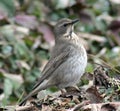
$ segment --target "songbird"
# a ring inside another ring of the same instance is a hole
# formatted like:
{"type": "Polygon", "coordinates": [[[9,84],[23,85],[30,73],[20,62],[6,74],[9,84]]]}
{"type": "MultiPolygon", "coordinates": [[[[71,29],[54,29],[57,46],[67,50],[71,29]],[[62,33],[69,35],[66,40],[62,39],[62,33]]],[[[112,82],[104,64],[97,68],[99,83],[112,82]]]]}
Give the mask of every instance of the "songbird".
{"type": "Polygon", "coordinates": [[[54,27],[55,40],[55,44],[51,53],[51,56],[48,62],[44,68],[42,72],[42,76],[38,79],[38,81],[35,85],[32,90],[23,100],[19,105],[21,105],[25,103],[30,97],[36,94],[40,91],[50,87],[55,86],[61,90],[67,87],[73,86],[77,84],[80,80],[81,77],[85,71],[85,70],[87,63],[87,54],[85,49],[79,38],[74,32],[74,24],[80,20],[77,19],[73,20],[65,18],[60,20],[59,20],[55,26],[54,27]]]}

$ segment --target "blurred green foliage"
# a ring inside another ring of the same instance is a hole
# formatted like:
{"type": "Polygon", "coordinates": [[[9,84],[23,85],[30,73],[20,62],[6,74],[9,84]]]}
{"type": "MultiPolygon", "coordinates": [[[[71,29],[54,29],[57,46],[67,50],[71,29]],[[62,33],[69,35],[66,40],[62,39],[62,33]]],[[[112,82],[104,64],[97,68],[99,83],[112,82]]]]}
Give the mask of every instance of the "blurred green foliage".
{"type": "Polygon", "coordinates": [[[119,7],[120,3],[115,3],[114,0],[56,0],[33,0],[35,1],[29,0],[0,0],[0,105],[12,104],[16,102],[21,96],[22,92],[26,92],[26,93],[30,91],[37,78],[40,76],[43,65],[45,65],[49,57],[49,53],[51,49],[54,44],[54,40],[53,27],[57,20],[64,18],[80,18],[80,23],[76,25],[75,29],[78,34],[84,33],[90,33],[86,36],[83,36],[85,45],[89,54],[94,54],[89,57],[89,62],[86,71],[90,72],[94,71],[93,70],[96,65],[92,63],[106,64],[112,68],[117,67],[115,66],[120,66],[120,25],[120,20],[118,19],[120,11],[119,7]],[[98,36],[88,35],[94,34],[98,36]]]}

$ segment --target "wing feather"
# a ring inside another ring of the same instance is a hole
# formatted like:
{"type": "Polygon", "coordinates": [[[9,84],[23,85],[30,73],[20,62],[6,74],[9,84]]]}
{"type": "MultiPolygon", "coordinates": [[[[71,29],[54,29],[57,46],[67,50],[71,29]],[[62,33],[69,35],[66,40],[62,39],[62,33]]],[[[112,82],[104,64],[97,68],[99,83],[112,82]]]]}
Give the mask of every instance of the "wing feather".
{"type": "Polygon", "coordinates": [[[65,52],[64,52],[59,55],[56,57],[55,58],[51,58],[47,64],[46,65],[43,71],[42,70],[42,75],[38,80],[38,81],[33,88],[34,89],[42,83],[45,79],[49,78],[49,77],[60,65],[64,62],[65,62],[69,55],[69,51],[65,52]]]}

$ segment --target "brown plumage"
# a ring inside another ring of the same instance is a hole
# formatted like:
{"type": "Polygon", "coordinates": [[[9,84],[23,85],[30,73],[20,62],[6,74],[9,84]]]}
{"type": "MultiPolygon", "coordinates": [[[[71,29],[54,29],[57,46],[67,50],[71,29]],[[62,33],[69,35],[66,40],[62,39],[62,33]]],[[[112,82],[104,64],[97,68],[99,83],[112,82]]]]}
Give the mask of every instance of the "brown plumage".
{"type": "Polygon", "coordinates": [[[53,86],[55,86],[59,88],[60,89],[62,89],[67,87],[76,85],[79,81],[85,70],[87,63],[87,56],[86,51],[81,42],[79,39],[79,37],[73,32],[74,26],[73,24],[77,22],[79,20],[61,19],[56,25],[54,30],[55,36],[55,45],[51,53],[51,56],[43,71],[42,72],[42,76],[41,76],[36,84],[33,88],[31,92],[27,95],[19,105],[21,105],[25,103],[27,99],[36,94],[40,91],[50,87],[53,86]]]}

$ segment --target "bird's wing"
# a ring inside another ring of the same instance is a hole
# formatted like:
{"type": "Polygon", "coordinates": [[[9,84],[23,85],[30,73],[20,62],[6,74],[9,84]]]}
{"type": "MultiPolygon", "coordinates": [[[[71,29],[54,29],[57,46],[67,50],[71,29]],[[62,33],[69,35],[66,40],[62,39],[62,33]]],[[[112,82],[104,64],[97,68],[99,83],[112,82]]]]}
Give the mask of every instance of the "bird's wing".
{"type": "Polygon", "coordinates": [[[43,71],[42,70],[42,75],[38,80],[38,81],[33,88],[34,89],[38,86],[46,79],[60,66],[65,60],[66,62],[66,58],[67,59],[69,55],[69,51],[65,52],[62,52],[61,54],[54,58],[51,58],[47,64],[46,65],[43,71]]]}

